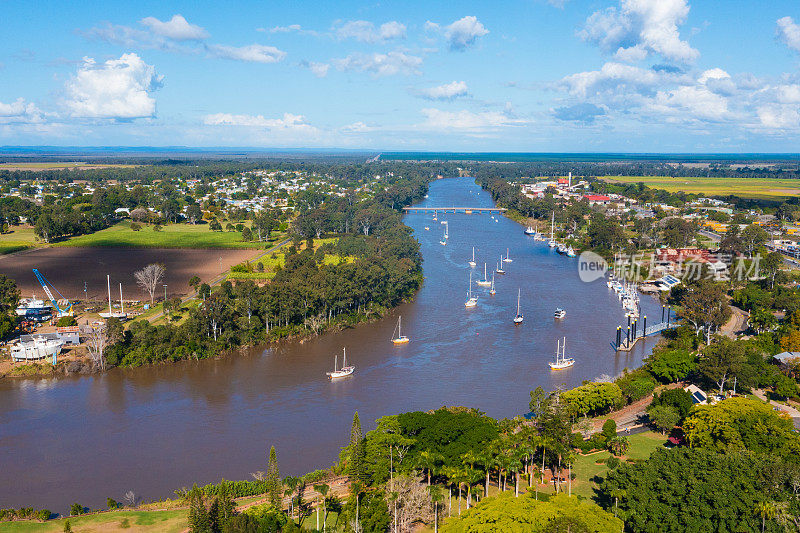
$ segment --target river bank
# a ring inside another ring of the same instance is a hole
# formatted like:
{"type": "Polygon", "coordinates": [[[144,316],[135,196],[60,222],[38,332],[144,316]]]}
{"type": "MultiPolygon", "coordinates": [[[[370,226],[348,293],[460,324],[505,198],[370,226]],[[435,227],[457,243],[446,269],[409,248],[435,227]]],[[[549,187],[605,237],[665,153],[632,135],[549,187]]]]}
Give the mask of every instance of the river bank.
{"type": "MultiPolygon", "coordinates": [[[[169,496],[176,487],[250,477],[248,473],[265,469],[265,449],[275,444],[282,474],[295,475],[330,466],[348,441],[353,412],[358,411],[367,431],[379,416],[415,410],[427,411],[446,405],[471,405],[498,419],[524,413],[532,388],[573,387],[603,375],[613,376],[640,365],[657,339],[649,339],[624,355],[610,349],[616,328],[626,321],[617,297],[602,282],[582,283],[575,262],[526,237],[517,223],[503,217],[448,214],[437,222],[427,216],[407,215],[404,220],[420,243],[425,281],[415,297],[367,324],[324,335],[247,348],[235,356],[125,369],[116,368],[102,374],[37,380],[0,379],[0,501],[9,508],[34,503],[61,511],[76,500],[92,508],[102,507],[107,496],[119,500],[130,489],[150,500],[169,496]],[[493,266],[508,251],[514,261],[506,265],[507,275],[496,277],[496,296],[473,286],[479,305],[470,311],[464,308],[472,246],[476,247],[475,279],[483,273],[483,261],[493,266]],[[548,371],[558,340],[567,337],[567,354],[577,359],[574,368],[560,372],[548,371]],[[352,377],[332,383],[325,376],[344,349],[356,370],[352,377]],[[389,342],[401,314],[404,332],[412,341],[398,347],[389,342]],[[522,296],[523,325],[512,325],[519,288],[522,296]],[[447,246],[440,245],[444,219],[449,220],[450,237],[447,246]],[[565,320],[552,319],[556,306],[568,310],[565,320]],[[219,453],[235,445],[236,454],[219,453]]],[[[458,205],[492,207],[490,197],[467,178],[434,181],[422,206],[458,205]]],[[[659,305],[645,298],[642,303],[648,315],[656,316],[659,305]]]]}

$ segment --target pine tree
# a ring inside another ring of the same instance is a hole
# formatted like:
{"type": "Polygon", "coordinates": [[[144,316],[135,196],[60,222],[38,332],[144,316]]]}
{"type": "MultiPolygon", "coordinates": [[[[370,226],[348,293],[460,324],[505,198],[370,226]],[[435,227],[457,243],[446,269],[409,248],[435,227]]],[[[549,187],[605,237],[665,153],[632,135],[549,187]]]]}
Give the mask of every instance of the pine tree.
{"type": "Polygon", "coordinates": [[[212,529],[211,524],[211,519],[206,508],[202,492],[196,484],[195,484],[188,494],[189,504],[188,526],[191,533],[211,533],[212,529]]]}
{"type": "Polygon", "coordinates": [[[273,445],[270,450],[270,451],[266,475],[266,486],[269,500],[271,505],[280,508],[281,502],[281,488],[282,488],[275,449],[273,445]]]}
{"type": "Polygon", "coordinates": [[[218,487],[217,491],[217,495],[209,513],[212,521],[212,531],[224,531],[235,513],[235,504],[231,496],[229,485],[229,481],[223,480],[218,487]]]}
{"type": "Polygon", "coordinates": [[[354,414],[351,430],[349,450],[349,474],[351,481],[366,482],[365,459],[365,449],[363,433],[357,410],[354,414]]]}

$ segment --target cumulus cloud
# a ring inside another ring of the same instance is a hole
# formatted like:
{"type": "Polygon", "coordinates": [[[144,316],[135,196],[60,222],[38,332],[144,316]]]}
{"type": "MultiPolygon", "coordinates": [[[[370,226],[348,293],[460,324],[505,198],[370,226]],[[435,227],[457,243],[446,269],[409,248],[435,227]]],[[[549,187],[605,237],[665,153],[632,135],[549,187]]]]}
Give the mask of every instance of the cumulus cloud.
{"type": "Polygon", "coordinates": [[[478,112],[473,112],[466,110],[452,112],[431,108],[420,110],[427,119],[419,126],[429,129],[446,131],[451,130],[457,130],[479,132],[510,126],[517,126],[522,124],[526,121],[513,117],[508,113],[494,111],[478,112]]]}
{"type": "Polygon", "coordinates": [[[454,81],[449,83],[424,89],[420,91],[420,95],[424,98],[435,100],[452,100],[458,97],[469,95],[466,82],[462,81],[454,81]]]}
{"type": "Polygon", "coordinates": [[[368,21],[358,20],[341,23],[334,27],[334,32],[337,38],[342,39],[347,39],[351,38],[362,42],[373,43],[382,42],[395,39],[402,39],[406,37],[406,26],[396,21],[390,21],[382,24],[376,28],[374,24],[368,21]]]}
{"type": "Polygon", "coordinates": [[[151,95],[162,83],[163,77],[156,74],[154,66],[146,64],[135,52],[122,55],[119,59],[112,59],[98,65],[94,59],[85,57],[77,72],[66,84],[67,99],[66,104],[72,116],[88,118],[108,118],[124,120],[154,116],[156,111],[156,101],[151,95]]]}
{"type": "Polygon", "coordinates": [[[209,45],[207,49],[209,54],[214,57],[248,62],[265,63],[265,64],[281,62],[286,56],[286,52],[282,51],[275,47],[258,44],[249,45],[238,47],[223,45],[209,45]]]}
{"type": "Polygon", "coordinates": [[[39,123],[43,121],[43,113],[38,109],[36,105],[31,102],[27,102],[21,97],[15,101],[7,104],[0,101],[0,124],[17,123],[30,124],[35,123],[39,123]]]}
{"type": "Polygon", "coordinates": [[[800,52],[800,25],[796,24],[791,16],[786,16],[777,20],[777,33],[779,38],[786,46],[795,51],[800,52]]]}
{"type": "Polygon", "coordinates": [[[638,61],[644,59],[650,53],[658,54],[667,59],[676,61],[689,62],[699,57],[699,52],[681,39],[678,27],[684,23],[689,13],[689,6],[685,0],[621,0],[620,6],[596,12],[589,17],[579,35],[585,40],[596,44],[603,50],[609,53],[614,53],[617,59],[623,61],[638,61]]]}
{"type": "Polygon", "coordinates": [[[560,107],[553,110],[553,115],[558,119],[564,121],[578,122],[586,124],[592,124],[597,118],[606,114],[603,108],[590,103],[580,103],[573,105],[560,107]]]}
{"type": "Polygon", "coordinates": [[[177,41],[188,41],[203,40],[209,37],[208,31],[197,25],[191,24],[180,14],[176,14],[168,21],[162,21],[152,16],[142,19],[140,23],[150,29],[151,32],[157,35],[177,41]]]}
{"type": "Polygon", "coordinates": [[[301,67],[309,69],[314,75],[320,78],[325,77],[328,73],[330,66],[329,64],[316,62],[302,61],[300,64],[301,67]]]}
{"type": "Polygon", "coordinates": [[[599,70],[582,72],[570,75],[561,80],[561,86],[573,95],[584,98],[601,93],[638,92],[644,89],[656,87],[676,75],[666,72],[661,72],[616,62],[607,62],[599,70]]]}
{"type": "Polygon", "coordinates": [[[479,37],[486,36],[489,32],[475,16],[466,16],[449,25],[444,28],[444,34],[449,44],[451,50],[464,50],[475,43],[479,37]]]}
{"type": "Polygon", "coordinates": [[[343,58],[334,60],[333,63],[339,70],[368,72],[377,77],[400,74],[418,74],[422,62],[422,58],[397,51],[393,51],[385,54],[381,53],[366,54],[360,53],[355,53],[343,58]]]}
{"type": "Polygon", "coordinates": [[[371,132],[376,130],[377,128],[368,125],[363,122],[359,121],[342,127],[339,129],[344,133],[366,133],[371,132]]]}

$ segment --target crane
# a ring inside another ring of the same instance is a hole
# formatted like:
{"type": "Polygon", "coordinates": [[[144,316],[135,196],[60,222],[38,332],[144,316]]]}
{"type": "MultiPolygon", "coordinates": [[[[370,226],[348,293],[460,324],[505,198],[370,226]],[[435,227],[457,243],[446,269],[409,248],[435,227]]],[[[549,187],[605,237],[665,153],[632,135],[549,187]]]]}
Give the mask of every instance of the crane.
{"type": "Polygon", "coordinates": [[[38,269],[34,268],[33,272],[50,300],[57,313],[57,317],[72,316],[72,303],[66,298],[54,287],[52,287],[61,298],[62,300],[66,301],[68,305],[63,309],[59,306],[48,285],[51,285],[39,271],[38,269]]]}

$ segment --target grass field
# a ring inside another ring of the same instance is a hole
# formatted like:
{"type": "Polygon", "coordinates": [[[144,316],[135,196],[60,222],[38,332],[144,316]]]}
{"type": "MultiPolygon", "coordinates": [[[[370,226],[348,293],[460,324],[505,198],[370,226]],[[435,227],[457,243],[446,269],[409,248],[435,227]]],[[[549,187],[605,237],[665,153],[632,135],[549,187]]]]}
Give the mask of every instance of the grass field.
{"type": "MultiPolygon", "coordinates": [[[[266,280],[271,279],[275,276],[275,272],[278,267],[283,267],[285,263],[285,253],[281,252],[274,252],[263,256],[250,262],[255,268],[258,263],[264,264],[264,272],[228,272],[226,279],[231,280],[266,280]]],[[[355,257],[349,256],[342,257],[336,254],[327,254],[326,252],[322,263],[327,265],[338,264],[343,261],[349,263],[355,262],[355,257]]],[[[314,244],[314,251],[325,244],[335,242],[337,238],[333,237],[331,238],[315,239],[314,244]]],[[[306,248],[306,244],[304,241],[300,247],[300,251],[306,248]]]]}
{"type": "Polygon", "coordinates": [[[28,226],[13,226],[9,232],[0,234],[0,255],[11,253],[33,247],[36,243],[33,228],[28,226]]]}
{"type": "Polygon", "coordinates": [[[648,187],[665,190],[669,192],[682,192],[715,196],[723,196],[732,194],[744,198],[777,200],[800,194],[800,180],[786,179],[756,178],[718,178],[694,177],[643,176],[603,176],[601,179],[611,182],[622,183],[643,183],[648,187]]]}
{"type": "MultiPolygon", "coordinates": [[[[211,231],[207,224],[194,225],[185,223],[171,224],[162,227],[161,231],[154,231],[152,226],[145,225],[138,231],[133,231],[130,227],[131,221],[123,221],[111,227],[91,234],[74,237],[62,242],[55,244],[55,246],[92,247],[141,247],[164,248],[264,248],[271,244],[264,242],[245,242],[241,240],[241,232],[211,231]]],[[[282,234],[273,234],[273,241],[282,238],[282,234]]]]}
{"type": "MultiPolygon", "coordinates": [[[[607,459],[612,455],[607,451],[600,451],[586,456],[576,455],[573,471],[577,476],[573,484],[573,492],[584,497],[591,498],[594,494],[595,485],[591,480],[595,475],[604,476],[608,470],[606,463],[596,464],[599,459],[607,459]]],[[[644,460],[656,449],[662,446],[666,441],[666,437],[657,433],[650,431],[629,436],[630,447],[624,458],[636,460],[644,460]]]]}
{"type": "Polygon", "coordinates": [[[181,532],[187,528],[187,513],[186,509],[162,511],[122,511],[110,512],[52,520],[42,523],[29,521],[7,522],[0,522],[0,533],[21,533],[34,532],[38,533],[63,532],[65,520],[69,520],[71,529],[76,532],[137,532],[142,531],[166,533],[181,532]]]}
{"type": "Polygon", "coordinates": [[[130,168],[137,165],[113,164],[98,164],[82,162],[39,162],[29,163],[23,162],[19,163],[8,162],[4,163],[0,163],[0,169],[10,170],[31,171],[39,171],[61,169],[72,169],[76,168],[85,169],[114,168],[130,168]]]}

